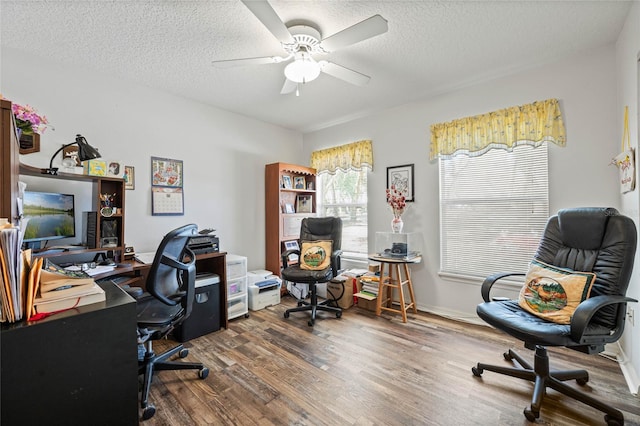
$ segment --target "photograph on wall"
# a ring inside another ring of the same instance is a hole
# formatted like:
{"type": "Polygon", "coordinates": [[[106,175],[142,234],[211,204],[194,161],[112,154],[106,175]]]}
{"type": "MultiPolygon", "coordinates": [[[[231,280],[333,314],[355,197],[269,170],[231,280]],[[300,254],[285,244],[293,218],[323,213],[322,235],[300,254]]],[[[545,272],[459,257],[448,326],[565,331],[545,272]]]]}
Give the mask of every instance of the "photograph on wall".
{"type": "Polygon", "coordinates": [[[152,167],[151,171],[152,175],[152,186],[161,186],[179,188],[183,187],[183,161],[171,159],[155,157],[151,157],[152,167]]]}
{"type": "Polygon", "coordinates": [[[410,202],[414,202],[414,164],[399,166],[387,167],[387,187],[388,189],[394,186],[396,190],[402,193],[405,197],[405,201],[410,202]]]}
{"type": "Polygon", "coordinates": [[[134,190],[135,188],[135,170],[133,166],[124,166],[124,173],[123,178],[125,181],[125,189],[128,190],[134,190]]]}

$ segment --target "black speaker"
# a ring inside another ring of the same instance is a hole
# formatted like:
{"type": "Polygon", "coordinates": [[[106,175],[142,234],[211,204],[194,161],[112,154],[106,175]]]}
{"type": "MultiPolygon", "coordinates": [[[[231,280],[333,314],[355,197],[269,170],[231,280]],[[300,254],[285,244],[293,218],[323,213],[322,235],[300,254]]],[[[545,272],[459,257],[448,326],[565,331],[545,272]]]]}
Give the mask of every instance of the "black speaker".
{"type": "Polygon", "coordinates": [[[83,242],[82,240],[83,245],[90,249],[97,248],[97,212],[93,211],[83,212],[83,226],[82,230],[83,242]]]}

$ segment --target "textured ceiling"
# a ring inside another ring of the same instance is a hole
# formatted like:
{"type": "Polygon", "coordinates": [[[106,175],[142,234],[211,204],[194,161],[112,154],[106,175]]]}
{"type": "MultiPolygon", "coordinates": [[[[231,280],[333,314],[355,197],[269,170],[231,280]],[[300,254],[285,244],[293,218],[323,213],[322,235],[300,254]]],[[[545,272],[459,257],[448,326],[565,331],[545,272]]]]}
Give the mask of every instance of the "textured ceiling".
{"type": "Polygon", "coordinates": [[[378,13],[388,20],[389,32],[326,55],[326,59],[370,76],[369,85],[357,87],[325,74],[301,88],[299,97],[280,94],[285,64],[256,65],[223,69],[211,66],[211,60],[284,55],[278,41],[239,0],[91,1],[86,0],[14,1],[0,0],[1,44],[60,62],[92,69],[238,113],[304,132],[465,85],[558,59],[574,53],[615,42],[631,5],[624,1],[362,1],[338,0],[289,1],[271,0],[271,5],[285,23],[302,20],[314,22],[324,38],[378,13]],[[37,23],[25,30],[24,22],[37,23]]]}

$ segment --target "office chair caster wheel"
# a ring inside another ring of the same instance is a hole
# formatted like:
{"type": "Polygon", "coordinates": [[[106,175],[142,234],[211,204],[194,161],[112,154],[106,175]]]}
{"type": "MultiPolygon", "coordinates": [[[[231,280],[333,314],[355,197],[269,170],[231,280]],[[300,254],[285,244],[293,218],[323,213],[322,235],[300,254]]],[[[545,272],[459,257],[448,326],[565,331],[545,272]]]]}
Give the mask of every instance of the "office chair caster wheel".
{"type": "Polygon", "coordinates": [[[481,369],[477,367],[472,367],[472,369],[471,369],[474,376],[478,377],[482,377],[481,376],[483,372],[483,369],[481,369]]]}
{"type": "Polygon", "coordinates": [[[314,325],[314,321],[315,320],[311,319],[308,321],[308,325],[311,327],[315,326],[314,325]]]}
{"type": "Polygon", "coordinates": [[[284,314],[284,318],[289,318],[290,314],[288,311],[285,311],[284,314]]]}
{"type": "Polygon", "coordinates": [[[624,420],[622,419],[613,418],[611,417],[607,414],[606,416],[605,414],[605,420],[607,424],[607,426],[620,426],[624,425],[624,420]]]}
{"type": "Polygon", "coordinates": [[[536,419],[539,418],[539,412],[536,412],[532,411],[530,407],[526,408],[525,408],[523,412],[527,420],[531,422],[535,422],[536,419]]]}
{"type": "Polygon", "coordinates": [[[147,420],[153,417],[156,411],[155,406],[151,404],[149,404],[148,406],[144,408],[142,415],[142,420],[147,420]]]}
{"type": "Polygon", "coordinates": [[[181,358],[184,358],[188,356],[189,352],[189,350],[185,348],[183,348],[178,352],[178,356],[181,358]]]}
{"type": "Polygon", "coordinates": [[[341,318],[342,314],[343,313],[339,311],[337,312],[336,313],[336,318],[341,318]]]}
{"type": "Polygon", "coordinates": [[[585,386],[588,382],[589,381],[587,377],[586,379],[576,379],[576,383],[581,386],[585,386]]]}
{"type": "Polygon", "coordinates": [[[207,376],[208,378],[209,370],[209,369],[205,367],[204,368],[198,371],[198,375],[200,379],[205,379],[207,376]]]}

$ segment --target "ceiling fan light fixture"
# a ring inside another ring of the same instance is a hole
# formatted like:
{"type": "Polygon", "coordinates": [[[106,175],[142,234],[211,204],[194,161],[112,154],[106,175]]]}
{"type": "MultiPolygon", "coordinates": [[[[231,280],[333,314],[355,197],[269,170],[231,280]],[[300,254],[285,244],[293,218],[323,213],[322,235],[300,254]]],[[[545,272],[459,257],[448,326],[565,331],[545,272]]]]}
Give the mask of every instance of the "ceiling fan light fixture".
{"type": "Polygon", "coordinates": [[[287,65],[284,71],[286,78],[297,83],[305,83],[316,79],[319,75],[321,70],[319,64],[309,56],[304,56],[297,59],[293,62],[287,65]]]}

